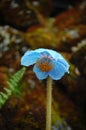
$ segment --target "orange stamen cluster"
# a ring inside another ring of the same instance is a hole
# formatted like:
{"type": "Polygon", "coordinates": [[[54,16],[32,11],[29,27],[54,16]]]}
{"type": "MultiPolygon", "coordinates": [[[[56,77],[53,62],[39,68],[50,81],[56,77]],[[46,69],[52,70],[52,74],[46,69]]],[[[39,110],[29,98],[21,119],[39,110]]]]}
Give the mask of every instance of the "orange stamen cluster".
{"type": "Polygon", "coordinates": [[[44,72],[48,72],[53,69],[53,65],[51,61],[50,63],[50,59],[44,58],[42,59],[37,61],[36,64],[39,69],[44,72]]]}

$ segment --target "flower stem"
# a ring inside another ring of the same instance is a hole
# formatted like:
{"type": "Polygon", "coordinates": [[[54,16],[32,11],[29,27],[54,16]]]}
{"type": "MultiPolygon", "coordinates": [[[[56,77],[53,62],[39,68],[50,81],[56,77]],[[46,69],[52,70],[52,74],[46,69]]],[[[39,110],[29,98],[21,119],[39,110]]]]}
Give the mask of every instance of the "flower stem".
{"type": "Polygon", "coordinates": [[[48,76],[47,83],[47,93],[46,106],[46,130],[51,130],[51,111],[52,97],[52,79],[49,77],[48,76]]]}

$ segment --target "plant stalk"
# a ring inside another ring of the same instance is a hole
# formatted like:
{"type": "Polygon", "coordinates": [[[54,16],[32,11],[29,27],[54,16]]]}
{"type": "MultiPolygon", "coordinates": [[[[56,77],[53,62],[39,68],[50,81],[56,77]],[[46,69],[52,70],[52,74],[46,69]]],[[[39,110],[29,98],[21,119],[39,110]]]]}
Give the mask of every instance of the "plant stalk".
{"type": "Polygon", "coordinates": [[[47,89],[46,93],[47,91],[46,104],[46,130],[51,130],[51,112],[52,98],[52,80],[49,76],[47,79],[47,89]]]}

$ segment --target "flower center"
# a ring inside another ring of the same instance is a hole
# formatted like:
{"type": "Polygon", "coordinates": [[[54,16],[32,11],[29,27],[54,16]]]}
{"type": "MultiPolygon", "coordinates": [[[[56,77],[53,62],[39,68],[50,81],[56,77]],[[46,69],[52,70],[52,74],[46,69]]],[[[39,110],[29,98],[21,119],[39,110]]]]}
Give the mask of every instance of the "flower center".
{"type": "Polygon", "coordinates": [[[41,59],[37,60],[36,64],[37,66],[41,71],[48,72],[53,69],[53,64],[51,58],[52,57],[44,57],[41,59]]]}

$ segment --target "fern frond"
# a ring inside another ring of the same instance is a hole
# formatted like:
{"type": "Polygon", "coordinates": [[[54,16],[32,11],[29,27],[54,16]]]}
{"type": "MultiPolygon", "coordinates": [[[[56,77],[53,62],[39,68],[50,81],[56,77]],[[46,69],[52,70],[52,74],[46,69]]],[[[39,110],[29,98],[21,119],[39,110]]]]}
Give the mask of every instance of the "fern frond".
{"type": "Polygon", "coordinates": [[[2,105],[4,101],[3,102],[3,98],[1,94],[0,97],[0,107],[2,105]]]}
{"type": "Polygon", "coordinates": [[[0,109],[11,95],[13,91],[14,92],[16,93],[17,92],[18,94],[18,88],[17,90],[18,85],[24,74],[26,69],[24,66],[22,69],[17,72],[12,76],[10,77],[9,81],[7,81],[8,86],[9,84],[9,88],[4,88],[4,89],[6,93],[0,92],[0,109]]]}
{"type": "Polygon", "coordinates": [[[2,92],[0,92],[0,96],[1,95],[3,99],[7,100],[8,98],[9,97],[2,92]]]}
{"type": "Polygon", "coordinates": [[[18,84],[22,77],[24,73],[26,68],[24,67],[12,76],[11,77],[9,81],[7,81],[7,83],[12,90],[16,89],[15,88],[18,84]],[[15,87],[14,88],[14,86],[15,86],[15,87]]]}
{"type": "Polygon", "coordinates": [[[3,89],[6,91],[6,95],[10,96],[12,93],[12,91],[10,89],[6,88],[3,89]]]}

